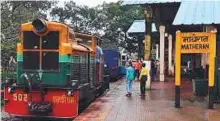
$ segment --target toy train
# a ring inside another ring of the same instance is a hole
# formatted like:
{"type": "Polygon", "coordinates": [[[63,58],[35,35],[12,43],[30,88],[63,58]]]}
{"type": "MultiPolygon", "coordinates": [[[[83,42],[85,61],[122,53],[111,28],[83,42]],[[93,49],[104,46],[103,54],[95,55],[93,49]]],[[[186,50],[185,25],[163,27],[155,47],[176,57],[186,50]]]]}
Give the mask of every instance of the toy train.
{"type": "Polygon", "coordinates": [[[109,76],[111,81],[116,81],[121,77],[125,75],[126,73],[125,65],[127,60],[127,56],[126,54],[122,54],[119,52],[115,50],[111,49],[104,49],[103,51],[105,56],[104,61],[104,63],[110,71],[109,74],[110,72],[109,76]]]}
{"type": "Polygon", "coordinates": [[[70,120],[78,115],[80,110],[86,106],[98,96],[103,93],[109,86],[108,80],[106,74],[104,76],[103,58],[104,58],[102,50],[100,46],[101,40],[97,37],[90,35],[75,32],[65,24],[54,22],[50,22],[43,19],[35,19],[33,22],[27,23],[21,25],[21,34],[22,42],[17,44],[17,75],[16,79],[7,79],[5,83],[4,93],[5,109],[6,112],[12,115],[24,118],[31,118],[36,117],[51,118],[70,119],[70,120]]]}

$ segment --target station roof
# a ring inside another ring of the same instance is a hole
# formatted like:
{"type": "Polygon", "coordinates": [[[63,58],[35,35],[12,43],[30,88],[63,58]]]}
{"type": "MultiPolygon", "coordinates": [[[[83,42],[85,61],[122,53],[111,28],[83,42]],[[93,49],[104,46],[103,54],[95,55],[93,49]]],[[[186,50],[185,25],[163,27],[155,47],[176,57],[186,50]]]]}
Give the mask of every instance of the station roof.
{"type": "Polygon", "coordinates": [[[220,24],[220,1],[182,1],[179,9],[177,13],[173,22],[173,25],[190,25],[207,24],[220,24]]]}
{"type": "Polygon", "coordinates": [[[173,25],[192,25],[211,24],[220,24],[220,1],[218,0],[208,1],[204,1],[182,0],[120,0],[122,6],[125,5],[151,4],[168,3],[172,3],[179,2],[181,3],[178,11],[173,22],[173,25]]]}
{"type": "Polygon", "coordinates": [[[166,3],[181,2],[181,0],[120,0],[122,6],[125,5],[134,5],[137,4],[135,5],[142,4],[151,4],[166,3]]]}
{"type": "MultiPolygon", "coordinates": [[[[127,32],[128,33],[144,33],[145,31],[145,20],[135,20],[130,27],[127,32]]],[[[156,32],[157,31],[156,28],[155,24],[153,22],[152,25],[152,32],[156,32]]]]}

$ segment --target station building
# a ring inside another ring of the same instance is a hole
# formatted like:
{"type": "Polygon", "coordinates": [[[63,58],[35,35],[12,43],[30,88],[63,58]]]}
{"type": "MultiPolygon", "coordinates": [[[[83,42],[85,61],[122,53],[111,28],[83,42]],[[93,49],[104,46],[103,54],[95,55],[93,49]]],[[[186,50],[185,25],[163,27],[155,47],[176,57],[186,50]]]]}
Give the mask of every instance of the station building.
{"type": "MultiPolygon", "coordinates": [[[[145,36],[145,40],[150,41],[151,46],[151,50],[147,52],[144,43],[140,43],[141,47],[140,52],[145,59],[150,60],[150,59],[159,60],[159,66],[160,64],[159,73],[159,81],[165,81],[165,76],[174,75],[175,51],[176,31],[187,32],[210,32],[212,31],[216,33],[216,57],[220,58],[220,6],[220,1],[195,1],[173,0],[121,0],[121,5],[140,5],[144,7],[145,20],[135,20],[128,31],[128,33],[135,35],[135,34],[145,36]],[[150,55],[146,56],[151,51],[150,55]]],[[[181,59],[181,63],[182,71],[183,73],[187,65],[187,61],[192,61],[195,68],[204,67],[202,68],[207,68],[209,64],[209,54],[192,54],[182,55],[181,59]]],[[[206,47],[208,46],[195,45],[193,46],[183,46],[186,48],[197,48],[206,47]]],[[[140,42],[144,42],[143,41],[140,36],[140,42]]]]}

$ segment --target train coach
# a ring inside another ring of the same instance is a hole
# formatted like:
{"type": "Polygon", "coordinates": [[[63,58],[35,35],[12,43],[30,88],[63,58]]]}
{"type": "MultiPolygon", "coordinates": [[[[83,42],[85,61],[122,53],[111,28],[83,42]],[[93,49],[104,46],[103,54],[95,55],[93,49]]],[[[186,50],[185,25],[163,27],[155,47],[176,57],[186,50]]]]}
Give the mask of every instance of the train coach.
{"type": "Polygon", "coordinates": [[[125,64],[124,60],[125,62],[126,57],[124,56],[122,56],[122,54],[116,50],[110,49],[104,49],[103,51],[105,56],[104,61],[104,65],[105,63],[107,67],[110,71],[109,76],[111,81],[117,81],[118,79],[126,74],[125,64]],[[123,64],[124,61],[124,65],[123,64]]]}
{"type": "Polygon", "coordinates": [[[121,59],[122,63],[120,71],[121,75],[126,75],[126,65],[127,67],[126,63],[128,60],[128,55],[125,53],[121,53],[121,59]]]}
{"type": "Polygon", "coordinates": [[[55,22],[50,22],[43,19],[37,19],[32,22],[26,23],[21,25],[21,35],[22,41],[17,44],[17,75],[16,79],[7,79],[5,82],[4,92],[5,110],[9,114],[26,119],[37,117],[48,118],[57,118],[70,120],[78,115],[80,110],[86,106],[108,88],[108,81],[103,79],[103,56],[101,47],[99,47],[100,39],[94,36],[75,32],[70,28],[67,25],[55,22]]]}

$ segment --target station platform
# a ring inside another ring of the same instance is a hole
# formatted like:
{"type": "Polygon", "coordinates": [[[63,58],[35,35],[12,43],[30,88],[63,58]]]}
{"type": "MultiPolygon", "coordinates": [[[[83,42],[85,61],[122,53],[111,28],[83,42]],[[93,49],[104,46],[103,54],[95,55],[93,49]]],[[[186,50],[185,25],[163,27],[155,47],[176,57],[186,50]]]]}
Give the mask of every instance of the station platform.
{"type": "Polygon", "coordinates": [[[210,110],[207,107],[208,102],[206,97],[197,97],[193,96],[192,91],[192,84],[186,81],[182,81],[181,92],[181,108],[178,109],[174,107],[174,82],[172,78],[165,82],[152,82],[152,89],[146,91],[146,95],[144,99],[139,96],[140,92],[139,91],[139,82],[134,80],[133,87],[132,97],[125,97],[126,92],[125,87],[125,78],[110,84],[110,90],[97,99],[92,103],[91,103],[87,109],[74,119],[74,121],[220,121],[220,104],[215,104],[215,109],[210,110]]]}

